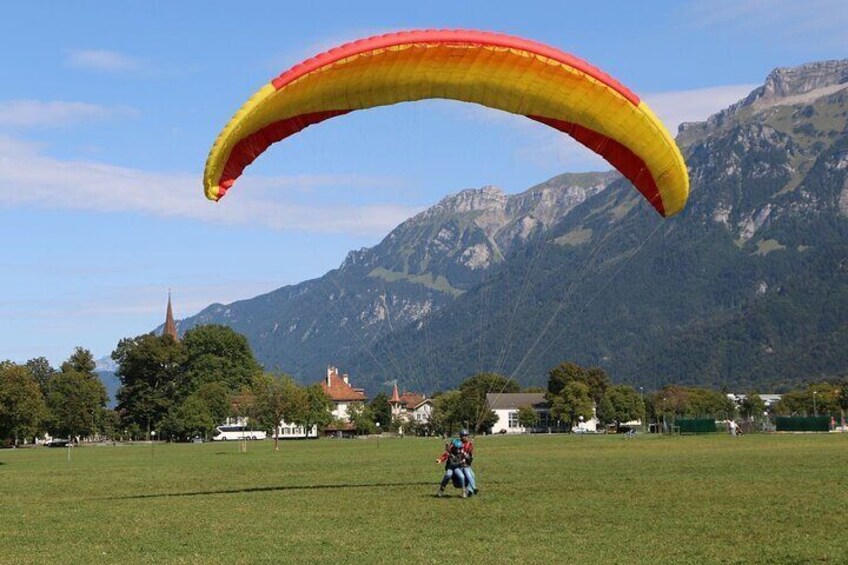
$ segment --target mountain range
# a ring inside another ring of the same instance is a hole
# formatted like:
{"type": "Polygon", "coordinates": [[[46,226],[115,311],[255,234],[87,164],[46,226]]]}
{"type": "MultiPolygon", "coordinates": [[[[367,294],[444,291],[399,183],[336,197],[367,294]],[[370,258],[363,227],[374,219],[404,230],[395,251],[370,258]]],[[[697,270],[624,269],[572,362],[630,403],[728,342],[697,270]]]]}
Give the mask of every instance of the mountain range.
{"type": "Polygon", "coordinates": [[[452,387],[478,371],[496,371],[513,377],[523,385],[545,385],[548,370],[562,360],[603,367],[614,380],[652,389],[671,383],[740,389],[782,390],[800,382],[848,373],[848,59],[774,70],[749,96],[703,122],[682,124],[677,139],[690,171],[691,195],[684,212],[662,220],[627,181],[614,172],[564,174],[512,196],[494,187],[463,190],[399,225],[374,247],[351,251],[340,267],[319,278],[227,305],[214,304],[177,324],[181,332],[198,324],[222,323],[246,335],[265,369],[286,371],[305,383],[320,379],[329,363],[338,366],[373,394],[395,379],[402,388],[430,393],[452,387]]]}

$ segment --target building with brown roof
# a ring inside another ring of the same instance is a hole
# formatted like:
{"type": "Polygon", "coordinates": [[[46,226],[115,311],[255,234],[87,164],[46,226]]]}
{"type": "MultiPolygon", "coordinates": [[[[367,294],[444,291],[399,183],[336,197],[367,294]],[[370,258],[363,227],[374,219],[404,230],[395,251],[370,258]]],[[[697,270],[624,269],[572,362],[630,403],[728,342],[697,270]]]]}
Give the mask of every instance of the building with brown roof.
{"type": "Polygon", "coordinates": [[[339,375],[337,367],[332,366],[328,366],[326,379],[321,382],[322,388],[333,404],[332,415],[339,420],[349,420],[349,409],[352,404],[363,404],[368,400],[364,393],[364,389],[351,387],[349,380],[349,376],[346,374],[339,375]]]}
{"type": "Polygon", "coordinates": [[[427,398],[424,394],[409,392],[399,393],[396,381],[393,387],[392,397],[388,401],[391,407],[392,419],[402,418],[408,420],[413,420],[420,424],[425,424],[429,422],[432,411],[432,400],[427,398]]]}

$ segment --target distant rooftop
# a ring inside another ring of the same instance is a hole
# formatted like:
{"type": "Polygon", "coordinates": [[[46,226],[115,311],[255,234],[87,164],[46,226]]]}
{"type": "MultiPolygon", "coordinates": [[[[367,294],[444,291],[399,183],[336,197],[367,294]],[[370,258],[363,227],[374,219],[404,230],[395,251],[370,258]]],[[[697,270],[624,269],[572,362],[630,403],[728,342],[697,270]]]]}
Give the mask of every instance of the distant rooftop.
{"type": "Polygon", "coordinates": [[[528,404],[536,408],[545,408],[549,407],[549,403],[545,397],[545,393],[490,393],[486,395],[487,404],[491,410],[506,409],[517,409],[528,404]]]}
{"type": "Polygon", "coordinates": [[[366,397],[363,389],[357,389],[352,387],[349,383],[349,378],[347,374],[339,376],[337,368],[331,366],[328,367],[326,380],[321,382],[322,387],[329,398],[334,402],[353,401],[365,401],[366,397]]]}

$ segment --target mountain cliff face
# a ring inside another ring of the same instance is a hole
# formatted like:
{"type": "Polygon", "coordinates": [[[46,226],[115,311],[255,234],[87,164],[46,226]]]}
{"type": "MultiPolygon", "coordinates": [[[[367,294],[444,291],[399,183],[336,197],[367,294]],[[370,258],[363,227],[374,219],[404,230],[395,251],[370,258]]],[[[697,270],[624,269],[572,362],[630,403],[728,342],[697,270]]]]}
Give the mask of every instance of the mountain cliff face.
{"type": "Polygon", "coordinates": [[[678,144],[685,146],[692,140],[709,133],[713,133],[742,119],[775,107],[785,107],[812,103],[817,99],[842,90],[848,85],[848,60],[835,60],[807,64],[792,68],[778,68],[771,72],[766,79],[764,85],[754,90],[744,99],[709,118],[705,122],[683,123],[679,129],[678,144]]]}
{"type": "MultiPolygon", "coordinates": [[[[712,386],[773,388],[796,381],[848,372],[848,221],[845,210],[848,199],[848,60],[774,71],[766,83],[741,102],[702,123],[683,126],[679,139],[690,170],[692,193],[685,211],[666,221],[653,214],[628,183],[621,181],[588,198],[542,235],[545,243],[513,256],[479,286],[432,317],[426,329],[408,328],[385,337],[378,347],[408,359],[407,377],[423,386],[432,381],[450,387],[475,370],[495,370],[513,376],[524,384],[544,384],[547,369],[564,360],[605,367],[615,378],[653,389],[669,382],[712,386]]],[[[352,371],[370,374],[388,370],[360,355],[349,363],[352,371]]]]}
{"type": "Polygon", "coordinates": [[[750,386],[769,388],[848,371],[848,61],[832,61],[773,71],[762,86],[738,103],[700,123],[682,125],[678,139],[689,166],[692,193],[686,210],[663,221],[625,180],[613,173],[561,176],[513,197],[491,187],[460,192],[397,227],[376,247],[352,252],[341,267],[320,278],[228,306],[214,305],[182,324],[225,323],[246,334],[260,359],[268,368],[279,367],[306,381],[315,380],[329,362],[344,367],[358,384],[375,392],[382,382],[395,378],[408,389],[428,392],[453,386],[475,371],[492,370],[513,376],[524,385],[545,383],[547,369],[564,360],[605,367],[616,380],[651,388],[674,382],[740,389],[750,386]]]}
{"type": "Polygon", "coordinates": [[[518,195],[508,196],[495,187],[464,191],[444,199],[436,205],[399,225],[377,246],[350,252],[341,266],[320,278],[280,289],[265,295],[227,305],[216,304],[179,323],[180,332],[199,324],[218,323],[228,325],[247,336],[258,358],[268,369],[279,368],[306,380],[312,380],[322,374],[327,364],[349,358],[359,350],[384,355],[370,350],[381,337],[410,325],[418,324],[480,283],[514,248],[523,246],[538,233],[562,218],[576,206],[608,186],[619,175],[608,172],[559,176],[518,195]]]}

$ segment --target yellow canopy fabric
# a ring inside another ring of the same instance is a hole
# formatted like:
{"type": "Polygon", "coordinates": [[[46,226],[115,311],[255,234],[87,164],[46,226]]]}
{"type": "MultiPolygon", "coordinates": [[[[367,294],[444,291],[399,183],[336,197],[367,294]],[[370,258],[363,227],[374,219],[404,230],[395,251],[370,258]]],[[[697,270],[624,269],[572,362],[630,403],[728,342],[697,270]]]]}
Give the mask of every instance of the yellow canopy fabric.
{"type": "Polygon", "coordinates": [[[528,117],[565,132],[603,157],[627,177],[662,216],[670,216],[682,210],[688,197],[689,181],[685,163],[672,137],[644,101],[609,76],[584,61],[549,46],[521,38],[486,32],[458,30],[421,30],[382,35],[343,45],[293,67],[255,93],[227,124],[212,147],[205,167],[204,184],[206,196],[215,201],[222,197],[249,164],[274,143],[320,121],[355,110],[431,98],[451,99],[474,103],[528,117]]]}

